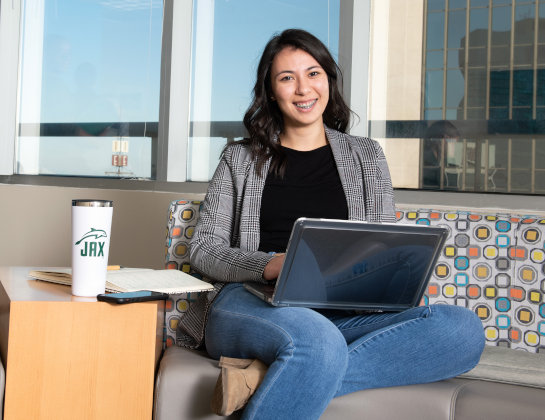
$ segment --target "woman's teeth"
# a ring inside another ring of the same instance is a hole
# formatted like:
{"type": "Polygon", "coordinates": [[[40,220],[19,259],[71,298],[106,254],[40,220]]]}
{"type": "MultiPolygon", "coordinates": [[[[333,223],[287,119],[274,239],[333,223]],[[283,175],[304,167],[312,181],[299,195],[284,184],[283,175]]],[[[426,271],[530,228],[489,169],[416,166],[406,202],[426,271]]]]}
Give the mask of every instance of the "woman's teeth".
{"type": "Polygon", "coordinates": [[[301,103],[295,103],[295,104],[298,108],[305,109],[310,109],[317,101],[317,99],[314,100],[309,102],[301,103]]]}

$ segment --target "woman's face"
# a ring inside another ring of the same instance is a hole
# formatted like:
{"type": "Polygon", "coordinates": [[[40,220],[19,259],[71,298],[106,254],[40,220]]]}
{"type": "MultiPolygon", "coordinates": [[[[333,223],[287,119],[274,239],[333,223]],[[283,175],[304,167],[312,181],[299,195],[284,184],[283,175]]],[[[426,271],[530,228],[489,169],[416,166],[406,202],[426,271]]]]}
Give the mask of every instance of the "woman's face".
{"type": "Polygon", "coordinates": [[[271,83],[273,98],[277,103],[283,116],[285,128],[311,126],[315,124],[323,124],[322,115],[327,105],[329,98],[329,86],[327,74],[313,56],[302,50],[287,46],[274,57],[271,68],[271,83]]]}

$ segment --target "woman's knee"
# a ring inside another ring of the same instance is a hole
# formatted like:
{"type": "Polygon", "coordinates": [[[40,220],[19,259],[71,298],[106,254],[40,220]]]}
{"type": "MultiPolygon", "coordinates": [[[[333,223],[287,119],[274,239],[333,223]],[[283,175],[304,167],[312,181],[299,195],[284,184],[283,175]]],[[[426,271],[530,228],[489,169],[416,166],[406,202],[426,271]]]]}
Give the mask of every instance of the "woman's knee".
{"type": "Polygon", "coordinates": [[[472,310],[454,305],[437,304],[429,306],[431,316],[441,327],[456,331],[461,331],[466,330],[468,334],[463,335],[469,338],[473,338],[481,342],[484,338],[484,332],[482,323],[478,316],[472,310]]]}
{"type": "Polygon", "coordinates": [[[291,338],[291,348],[287,349],[294,361],[300,361],[302,364],[316,366],[322,376],[337,376],[338,373],[344,373],[348,359],[348,352],[346,340],[338,328],[323,316],[316,314],[317,316],[306,320],[306,322],[298,323],[297,328],[289,331],[291,338]]]}
{"type": "Polygon", "coordinates": [[[434,324],[435,332],[441,340],[445,340],[445,344],[453,351],[464,356],[468,363],[472,367],[478,363],[485,344],[485,340],[483,326],[481,321],[475,313],[469,309],[452,305],[447,305],[439,304],[430,306],[430,319],[434,324]]]}

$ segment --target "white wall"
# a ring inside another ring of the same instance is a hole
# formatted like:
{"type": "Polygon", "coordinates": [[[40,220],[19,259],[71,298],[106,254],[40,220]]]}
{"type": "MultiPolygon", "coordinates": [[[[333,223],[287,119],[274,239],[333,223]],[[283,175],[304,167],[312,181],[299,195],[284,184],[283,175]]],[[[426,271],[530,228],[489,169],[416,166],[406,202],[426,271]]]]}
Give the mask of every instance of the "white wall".
{"type": "MultiPolygon", "coordinates": [[[[192,199],[203,199],[203,194],[191,193],[64,187],[0,184],[0,265],[33,266],[70,266],[71,200],[78,198],[92,198],[114,200],[114,207],[110,255],[110,263],[133,267],[162,268],[164,263],[167,210],[170,202],[181,198],[192,199]]],[[[527,196],[414,191],[408,190],[395,190],[396,202],[399,207],[414,208],[490,209],[527,214],[545,215],[545,200],[539,196],[527,196]]],[[[204,191],[205,185],[198,188],[204,191]]]]}
{"type": "Polygon", "coordinates": [[[167,192],[156,192],[40,186],[0,184],[0,265],[31,266],[71,266],[70,246],[71,226],[71,200],[79,198],[91,198],[113,200],[114,208],[109,263],[137,267],[163,268],[165,253],[164,249],[166,231],[167,211],[170,201],[182,198],[194,199],[198,195],[167,192]]]}

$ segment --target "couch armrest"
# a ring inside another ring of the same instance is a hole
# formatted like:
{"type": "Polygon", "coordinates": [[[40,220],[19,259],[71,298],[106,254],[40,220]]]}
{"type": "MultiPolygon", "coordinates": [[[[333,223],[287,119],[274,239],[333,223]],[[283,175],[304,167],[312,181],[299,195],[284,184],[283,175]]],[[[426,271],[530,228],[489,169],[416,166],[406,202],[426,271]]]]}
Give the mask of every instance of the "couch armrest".
{"type": "MultiPolygon", "coordinates": [[[[180,420],[184,419],[217,420],[221,418],[211,412],[210,405],[213,390],[219,374],[218,362],[208,357],[206,353],[174,346],[166,349],[160,364],[156,380],[154,403],[154,420],[180,420]]],[[[240,411],[224,419],[240,419],[240,411]]]]}

